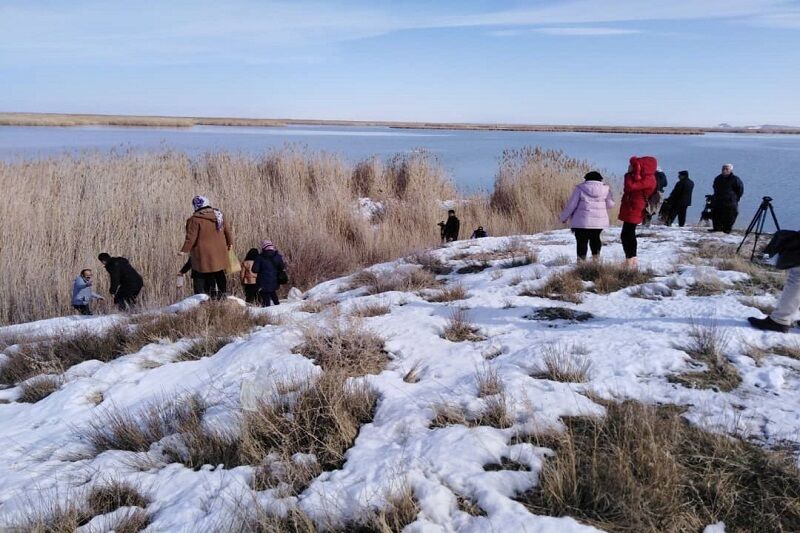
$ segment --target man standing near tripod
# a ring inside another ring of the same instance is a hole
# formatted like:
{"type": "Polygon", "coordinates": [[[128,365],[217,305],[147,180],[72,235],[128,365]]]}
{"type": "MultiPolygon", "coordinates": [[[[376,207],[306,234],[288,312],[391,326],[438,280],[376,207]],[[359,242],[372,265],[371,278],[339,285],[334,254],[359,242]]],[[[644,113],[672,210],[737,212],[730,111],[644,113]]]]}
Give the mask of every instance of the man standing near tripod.
{"type": "Polygon", "coordinates": [[[729,163],[722,166],[721,174],[716,177],[713,184],[714,194],[712,200],[712,227],[711,232],[716,232],[721,231],[728,234],[732,232],[731,231],[738,215],[738,203],[743,195],[744,189],[743,184],[740,178],[733,174],[733,165],[729,163]]]}

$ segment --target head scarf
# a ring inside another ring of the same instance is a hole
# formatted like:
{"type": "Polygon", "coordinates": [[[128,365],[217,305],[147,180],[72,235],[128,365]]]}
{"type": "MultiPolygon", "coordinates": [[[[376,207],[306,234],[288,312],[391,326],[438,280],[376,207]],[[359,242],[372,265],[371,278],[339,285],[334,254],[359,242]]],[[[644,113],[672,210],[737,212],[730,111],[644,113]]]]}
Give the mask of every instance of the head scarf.
{"type": "Polygon", "coordinates": [[[261,249],[264,251],[275,251],[276,249],[272,241],[267,239],[261,241],[261,249]]]}
{"type": "MultiPolygon", "coordinates": [[[[192,199],[192,204],[195,211],[197,211],[204,208],[211,207],[209,201],[206,197],[198,195],[192,199]]],[[[222,212],[218,209],[212,207],[216,220],[216,227],[217,231],[221,231],[224,224],[224,220],[222,212]]]]}

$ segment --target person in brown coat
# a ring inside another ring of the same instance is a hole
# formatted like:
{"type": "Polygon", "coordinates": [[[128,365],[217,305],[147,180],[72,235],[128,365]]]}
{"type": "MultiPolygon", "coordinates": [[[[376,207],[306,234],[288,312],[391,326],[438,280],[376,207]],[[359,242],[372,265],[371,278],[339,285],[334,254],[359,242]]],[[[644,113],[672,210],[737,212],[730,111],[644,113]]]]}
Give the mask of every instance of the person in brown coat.
{"type": "Polygon", "coordinates": [[[233,241],[232,235],[221,211],[210,206],[208,199],[202,196],[197,196],[191,201],[195,212],[186,222],[186,233],[185,240],[180,255],[191,254],[191,268],[197,276],[194,280],[194,288],[195,294],[204,293],[214,298],[223,297],[227,290],[227,284],[225,272],[229,265],[228,250],[232,249],[233,241]]]}

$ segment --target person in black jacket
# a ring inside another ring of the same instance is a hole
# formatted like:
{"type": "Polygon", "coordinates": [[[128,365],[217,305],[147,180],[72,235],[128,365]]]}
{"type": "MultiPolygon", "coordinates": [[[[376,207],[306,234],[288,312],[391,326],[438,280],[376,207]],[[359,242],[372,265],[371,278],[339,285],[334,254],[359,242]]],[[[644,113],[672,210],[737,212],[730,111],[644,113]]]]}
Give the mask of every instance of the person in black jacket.
{"type": "Polygon", "coordinates": [[[738,215],[738,204],[744,192],[743,184],[740,178],[733,174],[733,164],[725,164],[722,168],[721,174],[716,177],[713,184],[714,195],[712,201],[712,232],[721,231],[725,233],[730,233],[738,215]]]}
{"type": "Polygon", "coordinates": [[[262,306],[269,307],[271,303],[275,305],[279,305],[279,300],[277,291],[281,283],[281,276],[286,280],[285,267],[285,263],[281,255],[277,251],[271,240],[264,240],[261,244],[262,252],[255,260],[252,267],[252,272],[257,273],[257,283],[262,306]]]}
{"type": "Polygon", "coordinates": [[[104,266],[110,277],[110,292],[114,299],[114,302],[120,310],[126,310],[135,305],[138,296],[143,286],[143,280],[141,276],[133,267],[127,259],[123,257],[112,257],[106,252],[99,254],[98,259],[104,266]]]}
{"type": "Polygon", "coordinates": [[[688,207],[692,205],[692,199],[694,183],[689,177],[688,171],[683,170],[678,173],[678,180],[666,202],[669,203],[670,214],[666,222],[666,226],[671,226],[677,216],[679,227],[685,227],[687,211],[688,207]]]}
{"type": "Polygon", "coordinates": [[[666,175],[661,168],[662,167],[657,167],[657,170],[655,174],[657,186],[657,191],[663,194],[666,189],[668,185],[668,180],[666,175]]]}
{"type": "Polygon", "coordinates": [[[456,216],[454,210],[449,210],[447,220],[445,224],[444,231],[445,242],[450,242],[458,240],[458,238],[460,227],[460,221],[456,216]]]}
{"type": "Polygon", "coordinates": [[[775,310],[768,316],[764,318],[749,317],[748,322],[757,329],[784,333],[788,333],[792,327],[800,309],[800,231],[779,230],[763,252],[771,256],[778,255],[777,268],[789,270],[787,279],[775,310]]]}

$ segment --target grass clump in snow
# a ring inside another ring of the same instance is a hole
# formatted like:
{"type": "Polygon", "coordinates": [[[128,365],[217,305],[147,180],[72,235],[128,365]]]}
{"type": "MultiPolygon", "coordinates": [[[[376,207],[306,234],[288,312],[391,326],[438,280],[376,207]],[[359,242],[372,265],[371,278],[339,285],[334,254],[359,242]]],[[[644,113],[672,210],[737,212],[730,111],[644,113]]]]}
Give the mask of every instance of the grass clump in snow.
{"type": "Polygon", "coordinates": [[[768,350],[777,355],[790,358],[800,360],[800,342],[796,341],[793,343],[782,344],[772,347],[768,350]]]}
{"type": "Polygon", "coordinates": [[[479,397],[483,397],[490,396],[502,393],[504,390],[504,385],[502,380],[496,370],[487,365],[480,369],[476,373],[476,381],[479,397]]]}
{"type": "Polygon", "coordinates": [[[462,406],[453,403],[443,402],[433,405],[433,416],[429,428],[442,428],[453,425],[462,425],[470,427],[487,426],[503,429],[513,426],[513,418],[508,407],[508,400],[502,388],[499,393],[484,398],[484,408],[477,414],[469,415],[462,406]]]}
{"type": "Polygon", "coordinates": [[[351,290],[363,286],[370,295],[394,291],[405,292],[413,292],[426,289],[434,289],[440,287],[442,282],[437,279],[433,274],[421,268],[417,268],[405,272],[383,271],[376,272],[369,270],[365,270],[351,276],[347,289],[351,290]]]}
{"type": "Polygon", "coordinates": [[[214,355],[234,339],[230,337],[216,337],[211,336],[198,339],[192,342],[186,349],[179,353],[175,360],[180,362],[187,361],[193,361],[214,355]]]}
{"type": "Polygon", "coordinates": [[[99,360],[105,362],[139,351],[145,345],[163,340],[173,342],[186,338],[233,337],[247,333],[256,327],[271,323],[269,315],[255,313],[233,302],[212,302],[208,301],[183,312],[140,315],[135,318],[132,324],[117,324],[99,333],[85,329],[71,335],[22,345],[19,350],[9,355],[0,368],[0,383],[12,385],[41,373],[58,374],[75,365],[88,360],[99,360]]]}
{"type": "Polygon", "coordinates": [[[649,281],[653,278],[654,274],[650,269],[635,269],[629,268],[622,264],[608,263],[600,261],[584,261],[578,263],[573,270],[574,274],[583,281],[589,281],[594,283],[594,292],[601,294],[609,294],[631,286],[640,285],[649,281]]]}
{"type": "Polygon", "coordinates": [[[535,378],[570,383],[582,383],[588,381],[591,368],[591,363],[587,357],[585,348],[579,345],[552,344],[544,346],[541,350],[542,362],[544,366],[543,370],[532,375],[535,378]]]}
{"type": "Polygon", "coordinates": [[[674,376],[669,376],[669,381],[695,388],[709,388],[727,392],[736,388],[741,382],[741,377],[737,368],[729,362],[724,353],[728,347],[730,340],[727,334],[715,325],[707,326],[694,325],[690,332],[690,341],[686,344],[676,345],[676,348],[685,351],[694,361],[705,364],[705,370],[688,372],[674,376]]]}
{"type": "Polygon", "coordinates": [[[136,533],[146,528],[150,522],[150,515],[145,509],[150,502],[150,498],[128,483],[116,480],[112,480],[94,486],[84,493],[76,494],[64,503],[56,498],[31,502],[21,516],[2,527],[3,531],[22,531],[36,533],[66,533],[75,531],[86,525],[95,517],[111,513],[126,506],[125,511],[100,520],[99,529],[92,528],[87,531],[114,531],[120,533],[136,533]]]}
{"type": "Polygon", "coordinates": [[[89,443],[95,455],[110,450],[119,450],[135,452],[147,452],[151,445],[170,435],[181,432],[198,425],[206,409],[205,403],[196,395],[157,400],[150,403],[142,409],[136,411],[118,408],[114,406],[105,409],[83,429],[78,430],[78,435],[89,443]]]}
{"type": "Polygon", "coordinates": [[[349,383],[345,373],[330,371],[308,381],[290,398],[275,398],[259,402],[255,410],[246,412],[243,419],[241,450],[243,464],[260,465],[254,484],[256,489],[283,486],[294,494],[301,492],[313,478],[323,471],[338,469],[343,465],[345,451],[351,447],[362,425],[372,420],[377,396],[367,385],[349,383]],[[280,458],[278,462],[267,460],[276,456],[280,458]]]}
{"type": "Polygon", "coordinates": [[[539,478],[539,486],[520,499],[532,513],[555,516],[570,516],[606,531],[700,531],[709,524],[723,521],[728,531],[797,531],[800,527],[800,473],[791,459],[724,435],[714,434],[689,425],[675,410],[659,409],[630,401],[620,404],[609,404],[604,418],[574,417],[564,419],[567,429],[565,433],[532,439],[536,444],[552,448],[556,455],[546,460],[539,478]]]}
{"type": "Polygon", "coordinates": [[[527,289],[520,293],[520,296],[531,296],[565,301],[577,304],[583,302],[583,294],[584,288],[582,280],[574,275],[573,271],[567,270],[550,275],[545,283],[540,288],[533,291],[527,289]]]}
{"type": "Polygon", "coordinates": [[[472,274],[479,273],[491,267],[491,263],[487,259],[473,258],[467,260],[465,265],[457,269],[456,273],[461,275],[468,274],[472,274]]]}
{"type": "Polygon", "coordinates": [[[724,283],[722,281],[716,274],[707,274],[700,277],[685,291],[688,296],[712,296],[725,293],[730,287],[724,283]]]}
{"type": "Polygon", "coordinates": [[[434,303],[442,303],[463,300],[469,297],[469,295],[465,287],[461,284],[457,283],[444,288],[437,292],[423,297],[426,301],[434,303]]]}
{"type": "Polygon", "coordinates": [[[20,385],[20,392],[17,401],[24,403],[35,403],[47,397],[61,387],[64,379],[59,376],[47,375],[32,378],[20,385]]]}
{"type": "Polygon", "coordinates": [[[460,342],[467,341],[474,342],[486,339],[479,332],[479,328],[471,322],[467,311],[459,308],[453,311],[451,317],[442,332],[441,337],[452,342],[460,342]]]}
{"type": "Polygon", "coordinates": [[[430,252],[422,252],[408,257],[407,260],[410,263],[419,265],[424,270],[435,276],[442,275],[446,275],[452,272],[453,268],[445,263],[442,259],[430,252]]]}
{"type": "Polygon", "coordinates": [[[326,310],[337,306],[339,303],[332,299],[324,299],[318,300],[310,299],[305,301],[297,308],[302,312],[314,314],[321,313],[326,310]]]}
{"type": "Polygon", "coordinates": [[[538,253],[532,250],[528,250],[518,254],[514,254],[507,260],[501,263],[499,267],[503,269],[507,269],[516,268],[538,263],[539,259],[538,253]]]}
{"type": "Polygon", "coordinates": [[[367,318],[386,315],[390,313],[391,309],[390,305],[378,302],[374,302],[370,303],[355,305],[350,312],[350,317],[367,318]]]}
{"type": "Polygon", "coordinates": [[[293,352],[311,359],[324,370],[342,370],[349,376],[361,376],[367,374],[375,374],[381,372],[388,361],[388,355],[384,346],[384,340],[377,335],[353,323],[337,324],[328,328],[317,327],[307,327],[303,333],[303,342],[298,346],[294,348],[293,352]]]}

